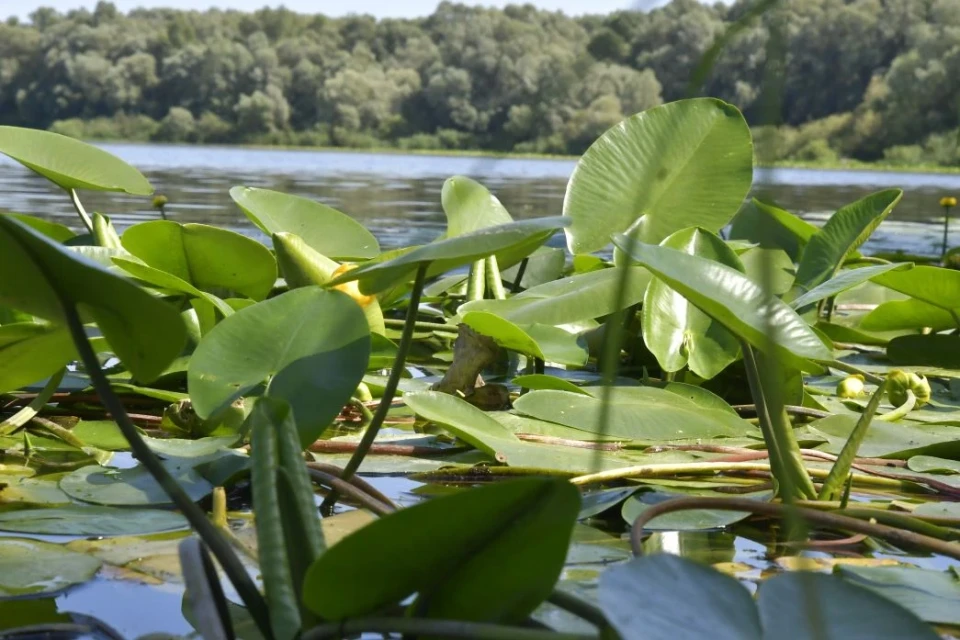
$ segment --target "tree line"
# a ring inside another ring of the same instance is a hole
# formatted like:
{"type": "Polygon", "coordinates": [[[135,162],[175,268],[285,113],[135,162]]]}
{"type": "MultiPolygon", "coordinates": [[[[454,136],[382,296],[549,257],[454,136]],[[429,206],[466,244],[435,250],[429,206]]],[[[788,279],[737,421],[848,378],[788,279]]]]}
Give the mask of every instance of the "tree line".
{"type": "Polygon", "coordinates": [[[13,17],[0,24],[0,123],[49,129],[81,138],[422,149],[472,149],[565,154],[582,152],[599,134],[629,114],[690,95],[712,95],[738,105],[753,127],[763,160],[829,162],[841,158],[902,164],[960,165],[957,144],[960,97],[960,1],[940,0],[739,0],[731,5],[674,0],[662,8],[573,18],[522,4],[494,10],[442,2],[431,16],[416,19],[332,18],[267,8],[255,12],[140,9],[124,14],[102,0],[93,11],[38,9],[24,22],[13,17]]]}

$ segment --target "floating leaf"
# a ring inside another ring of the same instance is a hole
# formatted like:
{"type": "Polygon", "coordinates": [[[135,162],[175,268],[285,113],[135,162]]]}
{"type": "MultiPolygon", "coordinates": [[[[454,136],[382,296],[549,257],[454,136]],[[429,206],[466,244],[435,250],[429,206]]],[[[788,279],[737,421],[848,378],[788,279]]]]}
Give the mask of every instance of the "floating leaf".
{"type": "Polygon", "coordinates": [[[53,593],[90,580],[99,570],[101,563],[98,559],[84,554],[71,551],[60,545],[23,538],[0,537],[0,596],[34,595],[44,593],[53,593]]]}
{"type": "Polygon", "coordinates": [[[356,389],[365,372],[370,353],[370,330],[359,306],[348,296],[338,291],[325,291],[317,287],[306,287],[291,291],[239,311],[219,323],[202,341],[191,358],[188,370],[188,385],[194,409],[200,417],[206,419],[227,407],[238,398],[265,384],[267,395],[287,400],[293,409],[296,423],[304,446],[312,442],[330,425],[356,389]]]}
{"type": "Polygon", "coordinates": [[[115,156],[98,148],[59,134],[38,130],[6,126],[0,126],[0,152],[8,156],[64,189],[82,189],[119,192],[145,196],[152,194],[153,188],[140,172],[115,156]]]}
{"type": "Polygon", "coordinates": [[[624,250],[633,244],[632,257],[652,271],[658,277],[732,332],[761,350],[767,346],[766,332],[768,324],[776,329],[776,339],[773,345],[774,351],[784,364],[796,369],[811,370],[810,360],[826,360],[831,358],[831,352],[803,319],[779,299],[768,297],[761,287],[736,270],[718,263],[660,246],[632,243],[625,236],[616,236],[613,241],[624,250]]]}
{"type": "MultiPolygon", "coordinates": [[[[484,228],[473,232],[403,251],[385,255],[379,260],[367,262],[331,281],[334,285],[359,279],[360,291],[366,294],[377,293],[385,290],[403,280],[416,271],[421,264],[429,264],[427,276],[438,275],[455,268],[466,265],[491,255],[498,255],[509,250],[525,256],[542,244],[559,229],[567,225],[570,221],[562,217],[547,217],[484,228]]],[[[513,262],[501,261],[501,268],[507,268],[513,262]]]]}
{"type": "MultiPolygon", "coordinates": [[[[115,506],[172,506],[172,502],[167,494],[148,471],[142,466],[124,469],[118,469],[95,466],[87,466],[64,476],[60,482],[60,487],[66,494],[75,499],[96,504],[115,506]]],[[[212,493],[213,487],[196,469],[197,461],[189,459],[172,459],[164,462],[166,468],[191,499],[196,501],[212,493]]]]}
{"type": "MultiPolygon", "coordinates": [[[[606,435],[634,440],[651,441],[740,436],[755,433],[757,429],[745,421],[724,411],[701,407],[689,400],[665,390],[647,387],[620,388],[613,389],[606,435]]],[[[530,392],[515,400],[516,411],[541,419],[589,432],[596,432],[602,402],[600,398],[562,391],[544,390],[530,392]]]]}
{"type": "MultiPolygon", "coordinates": [[[[658,516],[644,525],[644,530],[655,531],[693,531],[715,529],[720,529],[745,519],[751,515],[749,512],[703,509],[686,509],[658,516]]],[[[683,497],[683,494],[656,491],[636,494],[624,502],[621,512],[624,521],[632,525],[638,516],[655,504],[683,497]]]]}
{"type": "Polygon", "coordinates": [[[566,365],[582,366],[586,363],[588,355],[585,347],[577,336],[557,327],[541,324],[517,325],[507,320],[488,312],[468,312],[462,318],[462,323],[491,338],[501,347],[527,355],[531,355],[547,362],[566,365]]]}
{"type": "MultiPolygon", "coordinates": [[[[903,459],[919,454],[952,456],[960,454],[960,427],[948,426],[904,424],[879,421],[874,420],[858,451],[858,455],[865,457],[887,457],[903,459]]],[[[828,442],[817,448],[829,453],[838,454],[849,437],[857,421],[857,415],[835,415],[812,422],[803,429],[808,433],[824,439],[828,442]]]]}
{"type": "Polygon", "coordinates": [[[63,304],[81,305],[97,323],[101,331],[118,357],[139,380],[150,381],[154,380],[180,352],[186,340],[186,331],[176,308],[154,297],[130,281],[112,274],[96,264],[82,258],[6,215],[0,215],[0,273],[17,273],[17,278],[0,279],[0,302],[49,320],[63,322],[63,304]]]}
{"type": "MultiPolygon", "coordinates": [[[[716,376],[739,356],[740,348],[737,338],[719,323],[695,306],[683,295],[675,291],[660,279],[654,279],[648,287],[644,297],[642,315],[642,333],[645,344],[655,356],[664,371],[675,372],[686,366],[701,378],[710,379],[716,376]]],[[[660,245],[722,264],[743,273],[743,266],[733,251],[717,236],[700,229],[692,228],[678,231],[664,240],[660,245]]]]}
{"type": "Polygon", "coordinates": [[[371,258],[379,254],[380,250],[377,240],[364,226],[350,217],[326,205],[304,198],[265,189],[237,186],[230,190],[230,196],[251,221],[268,235],[281,232],[287,232],[300,236],[312,248],[322,254],[336,258],[371,258]]]}
{"type": "Polygon", "coordinates": [[[888,189],[870,195],[840,209],[832,215],[825,225],[812,236],[804,250],[797,271],[796,284],[802,294],[830,279],[838,272],[845,258],[863,244],[902,198],[903,192],[898,189],[888,189]]]}
{"type": "Polygon", "coordinates": [[[543,374],[530,374],[515,377],[512,381],[513,384],[531,390],[542,390],[547,389],[558,390],[589,395],[588,393],[579,386],[565,379],[554,376],[543,374]]]}
{"type": "Polygon", "coordinates": [[[170,511],[150,509],[121,509],[108,507],[86,506],[66,506],[61,507],[0,512],[0,531],[6,531],[52,535],[85,535],[94,536],[144,534],[184,529],[189,526],[185,518],[177,513],[170,511]]]}
{"type": "Polygon", "coordinates": [[[924,335],[909,335],[897,337],[891,340],[887,346],[887,357],[895,364],[960,369],[960,336],[941,334],[928,334],[924,335]]]}
{"type": "Polygon", "coordinates": [[[732,105],[712,98],[695,98],[662,105],[632,116],[604,133],[581,157],[568,183],[563,212],[574,221],[567,232],[568,247],[573,254],[591,253],[608,245],[613,232],[625,233],[632,227],[642,242],[658,243],[675,231],[689,227],[702,227],[715,232],[726,225],[738,210],[752,183],[753,153],[749,129],[741,113],[732,105]]]}
{"type": "Polygon", "coordinates": [[[202,290],[209,291],[224,290],[233,291],[256,300],[263,300],[273,287],[277,277],[277,262],[266,247],[252,239],[231,231],[202,224],[184,224],[163,220],[154,220],[133,225],[124,232],[122,242],[125,249],[151,267],[173,275],[202,290]]]}
{"type": "Polygon", "coordinates": [[[907,567],[869,567],[839,566],[838,571],[840,576],[851,583],[870,590],[894,602],[913,613],[926,622],[938,624],[960,625],[960,610],[956,605],[960,600],[960,582],[957,577],[947,572],[907,567]]]}
{"type": "MultiPolygon", "coordinates": [[[[459,308],[460,314],[476,311],[485,311],[519,324],[563,325],[604,316],[616,311],[616,291],[619,274],[618,269],[605,269],[573,276],[534,287],[504,300],[480,300],[466,303],[459,308]]],[[[623,301],[625,307],[640,303],[652,276],[645,269],[631,268],[623,301]]]]}
{"type": "Polygon", "coordinates": [[[696,562],[669,554],[657,554],[633,559],[608,569],[601,575],[598,594],[599,604],[607,618],[622,638],[643,638],[651,640],[692,640],[702,638],[717,640],[761,640],[760,621],[751,595],[737,580],[696,562]]]}
{"type": "Polygon", "coordinates": [[[373,613],[417,593],[415,608],[422,607],[422,616],[472,621],[520,622],[549,595],[561,572],[580,504],[579,491],[564,479],[526,478],[490,485],[434,499],[390,514],[350,535],[320,557],[307,574],[304,589],[304,601],[316,613],[331,621],[373,613]],[[434,534],[443,529],[442,537],[434,534]]]}

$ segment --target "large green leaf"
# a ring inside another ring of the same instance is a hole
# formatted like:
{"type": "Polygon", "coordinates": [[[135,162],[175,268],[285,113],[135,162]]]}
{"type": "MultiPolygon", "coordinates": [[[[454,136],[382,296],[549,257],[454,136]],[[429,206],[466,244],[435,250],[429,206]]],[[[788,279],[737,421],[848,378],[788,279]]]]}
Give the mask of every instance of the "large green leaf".
{"type": "Polygon", "coordinates": [[[805,308],[822,300],[836,295],[866,282],[882,274],[895,270],[905,270],[912,267],[912,263],[891,263],[846,270],[813,288],[790,302],[790,306],[802,313],[805,308]]]}
{"type": "MultiPolygon", "coordinates": [[[[529,324],[564,325],[608,315],[616,311],[616,292],[619,274],[617,269],[603,269],[561,279],[534,287],[504,300],[480,300],[466,303],[459,308],[460,313],[479,311],[489,312],[516,323],[529,324]]],[[[623,301],[623,306],[631,306],[642,301],[651,276],[646,270],[632,267],[623,301]]]]}
{"type": "Polygon", "coordinates": [[[125,249],[151,267],[173,275],[204,291],[226,290],[236,292],[256,300],[263,300],[273,287],[277,277],[277,264],[269,250],[256,241],[234,232],[202,224],[184,224],[163,220],[154,220],[133,225],[123,233],[122,244],[125,249]]]}
{"type": "Polygon", "coordinates": [[[0,539],[0,596],[21,596],[29,594],[52,593],[89,580],[98,572],[102,564],[100,560],[88,555],[71,551],[60,545],[30,539],[5,537],[0,539]]]}
{"type": "Polygon", "coordinates": [[[778,296],[782,296],[792,288],[795,278],[795,266],[793,261],[787,253],[779,249],[756,247],[739,254],[738,257],[743,266],[743,270],[752,281],[763,286],[769,286],[772,293],[778,296]]]}
{"type": "Polygon", "coordinates": [[[772,204],[763,202],[755,198],[745,203],[732,222],[730,235],[731,239],[744,239],[759,243],[762,248],[771,249],[782,249],[794,260],[798,259],[810,238],[818,231],[818,227],[772,204]]]}
{"type": "MultiPolygon", "coordinates": [[[[838,570],[840,575],[844,580],[872,591],[911,611],[921,619],[929,623],[955,625],[960,625],[960,608],[956,606],[960,599],[960,582],[955,575],[945,571],[939,571],[903,566],[866,566],[860,567],[839,565],[838,570]]],[[[958,503],[946,503],[956,506],[958,503]]]]}
{"type": "MultiPolygon", "coordinates": [[[[613,390],[610,402],[610,411],[606,435],[640,441],[653,441],[740,436],[757,433],[756,428],[745,421],[725,411],[700,406],[690,400],[666,390],[649,387],[619,387],[613,390]]],[[[578,393],[554,390],[529,391],[513,403],[518,412],[537,418],[589,432],[596,433],[603,399],[578,393]]]]}
{"type": "MultiPolygon", "coordinates": [[[[703,379],[713,378],[738,357],[740,348],[737,338],[720,324],[691,303],[688,299],[658,279],[653,279],[647,289],[643,300],[642,331],[644,342],[657,359],[664,371],[675,372],[686,366],[703,379]]],[[[661,245],[725,265],[743,273],[744,268],[737,256],[719,237],[702,229],[690,228],[676,232],[664,240],[661,245]]]]}
{"type": "Polygon", "coordinates": [[[268,235],[281,232],[288,232],[300,236],[311,247],[323,255],[339,258],[372,258],[380,252],[378,241],[364,226],[350,217],[326,205],[304,198],[265,189],[238,186],[230,189],[230,196],[251,221],[268,235]]]}
{"type": "MultiPolygon", "coordinates": [[[[469,264],[481,258],[506,252],[514,253],[522,249],[522,253],[531,252],[542,244],[559,229],[567,225],[570,221],[562,217],[547,217],[483,228],[463,235],[439,241],[402,252],[388,260],[367,262],[333,280],[330,284],[339,284],[357,279],[362,293],[376,293],[384,290],[408,277],[423,264],[429,264],[427,276],[438,275],[457,267],[469,264]]],[[[501,266],[505,268],[513,263],[501,261],[501,266]]]]}
{"type": "Polygon", "coordinates": [[[123,192],[135,195],[151,195],[154,189],[141,173],[115,156],[98,148],[59,134],[45,131],[6,126],[0,126],[0,152],[8,156],[65,189],[85,189],[103,191],[123,192]]]}
{"type": "Polygon", "coordinates": [[[614,243],[626,250],[633,243],[632,258],[645,266],[658,277],[732,332],[757,348],[764,349],[767,345],[766,331],[768,323],[775,329],[774,350],[786,365],[801,370],[811,370],[810,360],[826,360],[831,358],[831,352],[803,319],[787,305],[778,299],[767,296],[761,287],[736,270],[722,264],[660,246],[630,242],[624,235],[614,237],[614,243]]]}
{"type": "Polygon", "coordinates": [[[804,572],[790,572],[765,580],[759,587],[757,606],[759,610],[765,640],[788,638],[792,640],[820,640],[826,638],[857,640],[874,640],[880,638],[907,638],[919,640],[935,640],[940,636],[912,613],[897,603],[835,576],[804,572]]]}
{"type": "Polygon", "coordinates": [[[863,317],[858,328],[865,330],[873,331],[918,330],[929,326],[934,331],[941,331],[952,328],[957,328],[960,323],[956,318],[960,313],[960,309],[948,309],[915,299],[895,300],[882,303],[863,317]]]}
{"type": "Polygon", "coordinates": [[[318,559],[306,576],[304,601],[316,613],[330,620],[368,615],[417,593],[413,608],[426,617],[513,623],[523,620],[550,594],[561,572],[580,504],[579,491],[564,479],[526,478],[494,484],[431,500],[401,510],[368,525],[339,542],[318,559]]]}
{"type": "Polygon", "coordinates": [[[491,313],[485,312],[471,312],[463,315],[462,322],[476,331],[491,338],[501,347],[528,355],[532,355],[544,361],[559,364],[581,366],[586,363],[588,354],[585,346],[578,340],[577,336],[557,327],[542,324],[518,325],[491,313]]]}
{"type": "Polygon", "coordinates": [[[893,271],[874,278],[874,282],[916,299],[944,309],[960,309],[960,271],[931,266],[919,265],[908,271],[893,271]]]}
{"type": "Polygon", "coordinates": [[[803,294],[833,277],[841,267],[845,258],[863,244],[892,210],[902,197],[903,193],[900,189],[890,189],[875,193],[842,208],[832,215],[825,225],[812,236],[804,250],[798,266],[796,283],[803,294]]]}
{"type": "Polygon", "coordinates": [[[24,322],[0,326],[0,360],[3,364],[0,368],[0,393],[11,391],[39,381],[52,375],[62,368],[75,357],[75,350],[69,332],[63,326],[43,323],[24,322]]]}
{"type": "MultiPolygon", "coordinates": [[[[901,424],[874,420],[858,451],[858,455],[866,457],[885,457],[905,459],[917,454],[944,455],[951,457],[960,452],[960,427],[936,425],[901,424]]],[[[830,453],[839,454],[852,432],[857,422],[857,415],[833,415],[810,423],[804,429],[807,433],[818,437],[827,442],[817,448],[830,453]]]]}
{"type": "MultiPolygon", "coordinates": [[[[714,640],[761,640],[760,620],[751,595],[736,579],[688,559],[668,554],[657,554],[634,559],[604,571],[599,582],[599,604],[607,618],[622,638],[642,638],[652,640],[696,640],[707,638],[714,640]]],[[[794,638],[787,634],[782,638],[794,638]]]]}
{"type": "Polygon", "coordinates": [[[960,369],[960,336],[941,334],[929,334],[925,335],[912,335],[900,336],[892,339],[887,346],[887,356],[893,364],[960,369]]]}
{"type": "Polygon", "coordinates": [[[129,280],[110,273],[100,266],[79,256],[8,216],[0,215],[0,303],[52,321],[63,321],[63,304],[78,305],[94,319],[115,353],[140,381],[149,381],[159,376],[180,352],[186,340],[186,330],[176,308],[152,296],[129,280]]]}
{"type": "Polygon", "coordinates": [[[446,237],[451,238],[492,226],[510,223],[514,220],[500,201],[481,184],[464,176],[454,176],[445,180],[441,193],[441,203],[447,218],[447,226],[446,237]]]}
{"type": "Polygon", "coordinates": [[[742,115],[734,106],[713,98],[695,98],[662,105],[632,116],[604,133],[581,157],[568,183],[563,210],[573,221],[567,232],[568,247],[576,254],[598,251],[609,243],[611,233],[633,229],[642,242],[658,243],[676,230],[695,226],[717,231],[726,225],[737,212],[752,183],[753,153],[750,131],[742,115]]]}
{"type": "MultiPolygon", "coordinates": [[[[745,519],[751,515],[750,513],[727,510],[697,509],[687,509],[666,513],[652,519],[644,525],[644,531],[691,531],[715,529],[721,529],[745,519]]],[[[662,490],[658,491],[638,493],[627,499],[621,507],[621,516],[631,526],[639,515],[654,505],[681,497],[685,497],[685,493],[662,490]]],[[[693,490],[693,496],[699,493],[693,490]]]]}
{"type": "Polygon", "coordinates": [[[59,243],[63,243],[77,236],[69,227],[62,224],[39,218],[35,216],[11,213],[10,216],[22,222],[28,226],[59,243]]]}
{"type": "MultiPolygon", "coordinates": [[[[72,498],[93,504],[128,507],[133,506],[172,506],[172,501],[153,476],[142,466],[118,469],[90,465],[76,470],[61,478],[59,487],[72,498]]],[[[164,461],[165,467],[192,500],[197,501],[209,495],[213,490],[213,485],[204,478],[197,469],[198,461],[187,458],[173,458],[164,461]]]]}
{"type": "Polygon", "coordinates": [[[188,523],[184,517],[172,511],[153,509],[123,509],[85,505],[0,512],[0,531],[5,531],[53,535],[79,535],[98,536],[154,533],[188,528],[188,523]]]}
{"type": "Polygon", "coordinates": [[[303,287],[240,310],[217,325],[202,341],[191,358],[188,369],[188,387],[195,411],[202,418],[207,418],[230,405],[233,401],[265,384],[266,394],[289,401],[304,446],[314,441],[334,419],[351,396],[365,373],[370,351],[370,330],[359,306],[345,294],[337,291],[325,291],[317,287],[303,287]]]}

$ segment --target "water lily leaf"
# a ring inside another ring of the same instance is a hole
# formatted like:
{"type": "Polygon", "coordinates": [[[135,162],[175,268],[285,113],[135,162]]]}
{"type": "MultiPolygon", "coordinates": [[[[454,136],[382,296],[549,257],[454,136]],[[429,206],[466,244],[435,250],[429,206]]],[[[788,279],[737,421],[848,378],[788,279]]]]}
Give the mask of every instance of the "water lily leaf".
{"type": "Polygon", "coordinates": [[[632,462],[622,457],[587,449],[521,441],[515,436],[513,431],[487,413],[477,408],[458,397],[433,391],[427,391],[404,395],[405,403],[420,416],[440,425],[460,439],[482,451],[498,462],[520,467],[581,474],[596,470],[627,466],[632,462]]]}
{"type": "Polygon", "coordinates": [[[499,200],[483,185],[465,176],[453,176],[444,182],[441,192],[441,203],[447,218],[447,229],[445,237],[450,238],[458,236],[485,228],[513,222],[513,218],[499,200]]]}
{"type": "MultiPolygon", "coordinates": [[[[657,441],[671,439],[695,439],[721,436],[734,437],[753,433],[757,430],[747,422],[724,411],[701,407],[689,400],[665,390],[647,387],[615,388],[612,393],[608,426],[605,435],[641,441],[657,441]]],[[[602,400],[595,397],[562,391],[543,390],[529,392],[516,400],[514,405],[517,412],[589,432],[596,432],[602,400]]]]}
{"type": "Polygon", "coordinates": [[[468,312],[462,318],[462,322],[476,331],[491,338],[501,347],[527,355],[532,355],[547,362],[566,365],[582,366],[586,363],[588,356],[586,348],[581,340],[577,336],[557,327],[542,324],[518,325],[491,313],[485,312],[468,312]]]}
{"type": "Polygon", "coordinates": [[[818,231],[818,227],[789,212],[774,205],[754,198],[744,204],[734,219],[731,226],[730,238],[745,239],[758,243],[760,247],[767,249],[781,249],[788,255],[792,262],[798,260],[803,249],[811,237],[818,231]]]}
{"type": "Polygon", "coordinates": [[[237,186],[230,190],[230,196],[251,221],[269,236],[275,233],[286,232],[298,235],[313,249],[324,255],[342,259],[372,258],[380,253],[379,245],[375,237],[361,224],[350,217],[326,205],[304,198],[265,189],[237,186]]]}
{"type": "Polygon", "coordinates": [[[0,370],[0,392],[15,390],[51,376],[77,356],[68,330],[62,326],[43,323],[23,322],[0,326],[0,361],[4,362],[0,370]]]}
{"type": "Polygon", "coordinates": [[[90,447],[111,451],[129,450],[129,444],[116,422],[107,420],[100,421],[96,420],[89,421],[81,420],[70,430],[74,435],[90,447]]]}
{"type": "Polygon", "coordinates": [[[624,233],[632,227],[643,243],[658,243],[678,229],[698,226],[715,232],[726,225],[738,210],[752,183],[753,151],[749,128],[741,113],[732,105],[712,98],[695,98],[662,105],[632,116],[604,133],[580,158],[567,186],[563,210],[574,221],[567,232],[568,247],[573,254],[594,252],[609,244],[612,231],[624,233]]]}
{"type": "Polygon", "coordinates": [[[881,274],[894,270],[905,270],[911,268],[911,263],[892,263],[890,264],[869,266],[861,268],[846,270],[813,288],[790,302],[790,306],[802,313],[808,307],[822,300],[829,298],[872,279],[881,274]]]}
{"type": "Polygon", "coordinates": [[[530,374],[515,377],[512,381],[513,384],[531,390],[538,390],[549,389],[558,390],[589,395],[583,388],[565,379],[554,376],[543,374],[530,374]]]}
{"type": "Polygon", "coordinates": [[[154,189],[140,172],[115,156],[96,147],[62,135],[46,131],[6,126],[0,126],[0,152],[8,156],[64,189],[82,189],[118,192],[144,196],[152,194],[154,189]]]}
{"type": "Polygon", "coordinates": [[[813,640],[825,638],[844,638],[863,640],[879,638],[915,638],[919,640],[935,640],[939,636],[912,613],[897,603],[835,576],[809,572],[787,572],[764,581],[759,588],[758,605],[765,639],[788,638],[799,640],[813,640]]]}
{"type": "Polygon", "coordinates": [[[938,334],[928,334],[924,335],[909,335],[897,337],[891,340],[887,346],[887,355],[891,362],[897,364],[960,369],[960,337],[954,335],[938,334]]]}
{"type": "Polygon", "coordinates": [[[116,355],[139,381],[149,382],[161,374],[173,359],[179,355],[186,341],[186,331],[176,308],[154,297],[130,281],[112,274],[96,264],[82,258],[6,215],[0,215],[0,273],[17,273],[18,278],[5,278],[0,281],[0,302],[45,319],[58,322],[63,322],[62,304],[80,305],[95,321],[116,355]]]}
{"type": "Polygon", "coordinates": [[[955,604],[960,601],[960,583],[955,576],[947,572],[899,566],[895,567],[861,567],[840,565],[837,570],[842,578],[851,583],[870,590],[894,602],[913,613],[926,622],[938,624],[960,625],[960,610],[955,604]]]}
{"type": "Polygon", "coordinates": [[[845,258],[863,244],[902,198],[903,192],[898,189],[887,189],[873,194],[841,208],[833,214],[823,227],[812,236],[804,250],[798,266],[796,284],[800,293],[805,293],[832,278],[839,270],[845,258]]]}
{"type": "MultiPolygon", "coordinates": [[[[951,457],[960,455],[960,427],[950,426],[904,424],[879,421],[873,421],[858,451],[858,455],[865,457],[887,457],[899,459],[906,459],[917,454],[936,455],[951,457]]],[[[835,415],[812,422],[804,429],[809,433],[824,438],[827,442],[817,448],[830,453],[838,454],[851,433],[857,421],[857,415],[835,415]]]]}
{"type": "MultiPolygon", "coordinates": [[[[739,356],[740,348],[737,338],[715,320],[695,306],[683,295],[672,289],[664,282],[655,278],[648,287],[644,297],[642,315],[642,333],[645,344],[656,357],[664,371],[675,372],[686,366],[703,379],[712,379],[739,356]]],[[[661,242],[662,246],[723,264],[740,272],[745,269],[736,255],[717,235],[699,229],[691,228],[678,231],[661,242]]]]}
{"type": "Polygon", "coordinates": [[[312,611],[331,621],[368,614],[418,593],[415,605],[427,617],[480,621],[517,622],[525,618],[549,595],[561,572],[580,504],[579,491],[564,479],[526,478],[494,484],[438,498],[400,510],[368,525],[338,543],[319,558],[309,570],[304,585],[304,601],[312,611]],[[445,535],[434,535],[441,527],[445,535]]]}
{"type": "MultiPolygon", "coordinates": [[[[922,472],[956,474],[960,474],[960,461],[924,455],[918,455],[910,458],[907,463],[908,468],[913,471],[922,472]]],[[[959,506],[960,503],[954,503],[959,506]]]]}
{"type": "Polygon", "coordinates": [[[236,292],[255,300],[263,300],[271,290],[277,278],[276,260],[265,246],[238,233],[202,224],[180,224],[172,221],[156,220],[133,225],[123,233],[122,244],[125,249],[151,267],[174,275],[200,289],[206,291],[223,289],[236,292]]]}
{"type": "Polygon", "coordinates": [[[370,352],[370,330],[359,306],[347,295],[338,291],[324,291],[316,286],[296,289],[239,311],[219,323],[200,343],[189,362],[188,371],[188,386],[194,409],[200,417],[206,419],[227,407],[235,400],[262,385],[266,385],[266,394],[290,402],[304,447],[312,442],[330,425],[356,389],[366,370],[370,352]]]}
{"type": "MultiPolygon", "coordinates": [[[[527,261],[519,286],[527,289],[559,279],[563,275],[566,258],[566,252],[563,248],[543,246],[538,248],[526,257],[527,261]]],[[[504,282],[514,283],[519,273],[519,264],[501,270],[501,276],[504,282]]]]}
{"type": "Polygon", "coordinates": [[[875,278],[874,282],[898,292],[943,309],[960,309],[960,271],[931,266],[919,265],[908,271],[892,271],[875,278]]]}
{"type": "Polygon", "coordinates": [[[5,531],[53,535],[115,535],[144,534],[183,529],[189,526],[185,518],[179,514],[171,511],[151,509],[122,509],[87,505],[10,511],[0,512],[0,530],[5,531]]]}
{"type": "Polygon", "coordinates": [[[580,512],[578,516],[580,520],[593,517],[602,513],[621,503],[636,493],[639,489],[635,486],[627,486],[588,492],[582,495],[580,512]]]}
{"type": "Polygon", "coordinates": [[[496,255],[503,269],[518,261],[499,260],[503,252],[516,250],[521,256],[533,251],[542,244],[559,229],[570,223],[564,217],[546,217],[483,228],[466,234],[438,241],[396,254],[389,259],[366,262],[330,282],[335,285],[358,279],[360,291],[366,294],[377,293],[385,290],[408,277],[423,264],[429,264],[427,276],[438,275],[455,268],[466,265],[491,255],[496,255]]]}
{"type": "Polygon", "coordinates": [[[855,328],[833,323],[819,321],[813,326],[829,339],[834,342],[840,342],[878,346],[886,346],[889,342],[891,338],[889,334],[883,335],[871,332],[860,330],[861,327],[855,328]]]}
{"type": "Polygon", "coordinates": [[[860,323],[859,328],[870,331],[918,330],[927,327],[931,328],[935,332],[957,327],[958,323],[954,315],[960,313],[960,309],[947,309],[915,299],[887,301],[881,304],[864,316],[860,323]]]}
{"type": "MultiPolygon", "coordinates": [[[[644,525],[644,530],[655,531],[693,531],[715,529],[720,529],[745,519],[751,515],[749,512],[703,509],[688,509],[664,514],[655,518],[644,525]]],[[[662,491],[648,492],[635,494],[624,502],[621,509],[621,514],[625,522],[632,525],[638,516],[655,504],[675,499],[685,494],[673,493],[662,491]]]]}
{"type": "Polygon", "coordinates": [[[921,517],[934,517],[960,519],[960,502],[927,502],[917,506],[911,514],[921,517]]]}
{"type": "MultiPolygon", "coordinates": [[[[119,469],[94,466],[86,466],[62,477],[60,487],[66,494],[75,499],[95,504],[114,506],[172,506],[170,498],[149,472],[141,466],[124,469],[119,469]]],[[[194,501],[202,499],[212,492],[213,487],[195,468],[198,463],[196,459],[172,459],[164,461],[164,465],[178,483],[194,501]]]]}
{"type": "Polygon", "coordinates": [[[787,293],[792,288],[795,278],[795,266],[793,261],[787,253],[779,249],[756,248],[737,255],[743,266],[743,270],[754,283],[763,286],[769,281],[770,291],[777,296],[781,296],[787,293]]]}
{"type": "Polygon", "coordinates": [[[13,479],[4,479],[0,484],[0,504],[17,504],[55,506],[69,504],[71,500],[58,486],[59,476],[51,475],[45,475],[39,478],[24,477],[13,479]]]}
{"type": "MultiPolygon", "coordinates": [[[[604,269],[557,280],[531,288],[521,293],[503,300],[480,300],[466,303],[459,308],[459,313],[485,311],[519,324],[563,325],[607,315],[616,311],[616,291],[619,274],[618,269],[604,269]]],[[[645,269],[631,268],[623,303],[625,307],[640,303],[652,276],[645,269]]]]}
{"type": "Polygon", "coordinates": [[[53,240],[59,243],[63,243],[77,236],[70,228],[64,225],[30,215],[10,213],[10,216],[14,218],[53,240]]]}
{"type": "Polygon", "coordinates": [[[44,593],[53,593],[90,580],[101,568],[101,560],[84,554],[71,551],[60,545],[23,538],[1,537],[0,542],[0,596],[34,595],[44,593]]]}
{"type": "MultiPolygon", "coordinates": [[[[768,321],[775,330],[774,351],[783,363],[793,369],[807,370],[816,369],[809,361],[831,359],[831,352],[803,319],[787,305],[778,299],[767,296],[761,287],[736,270],[722,264],[668,248],[655,245],[633,243],[632,257],[645,266],[658,277],[732,332],[759,349],[767,348],[766,330],[768,321]]],[[[632,243],[624,236],[616,236],[613,242],[625,250],[632,243]]]]}
{"type": "Polygon", "coordinates": [[[693,640],[703,638],[719,640],[758,640],[762,637],[759,616],[751,595],[736,579],[693,561],[669,554],[656,554],[637,558],[608,569],[601,574],[598,594],[600,607],[621,637],[655,640],[693,640]]]}
{"type": "Polygon", "coordinates": [[[128,254],[127,256],[116,255],[111,258],[112,262],[126,274],[154,287],[171,292],[178,292],[205,301],[218,310],[224,318],[233,314],[233,308],[220,298],[208,292],[202,291],[188,282],[174,275],[147,265],[138,259],[128,254]]]}

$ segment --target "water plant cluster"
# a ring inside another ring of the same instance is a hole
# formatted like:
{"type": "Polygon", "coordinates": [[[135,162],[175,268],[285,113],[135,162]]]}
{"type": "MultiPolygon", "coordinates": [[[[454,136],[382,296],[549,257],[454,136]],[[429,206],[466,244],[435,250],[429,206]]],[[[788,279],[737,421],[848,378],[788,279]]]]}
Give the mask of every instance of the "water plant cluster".
{"type": "MultiPolygon", "coordinates": [[[[0,215],[0,596],[33,601],[112,572],[110,579],[184,583],[184,615],[204,638],[341,638],[367,633],[419,638],[535,639],[654,638],[930,638],[959,625],[960,385],[960,271],[863,255],[859,248],[902,198],[900,189],[886,189],[842,207],[820,228],[751,193],[754,153],[749,129],[739,110],[717,99],[697,98],[662,105],[628,118],[602,135],[583,155],[568,183],[562,216],[516,220],[484,186],[462,175],[447,179],[440,195],[448,230],[430,244],[383,251],[374,236],[346,214],[311,200],[241,185],[230,196],[269,242],[215,227],[160,218],[117,231],[107,217],[83,209],[85,189],[151,196],[153,188],[140,172],[102,150],[53,133],[0,126],[0,151],[63,189],[86,228],[83,232],[24,213],[0,215]],[[403,475],[421,482],[426,500],[402,508],[370,482],[377,475],[403,475]],[[762,572],[733,555],[733,534],[763,545],[762,572]],[[74,536],[67,544],[40,541],[45,533],[74,536]]],[[[49,621],[5,615],[0,627],[49,621]]]]}

